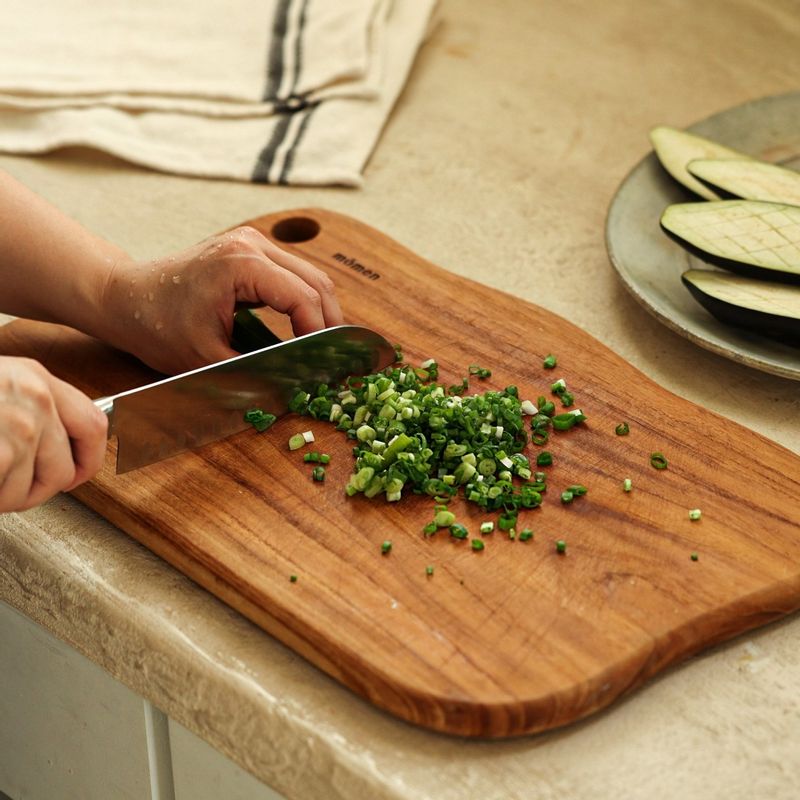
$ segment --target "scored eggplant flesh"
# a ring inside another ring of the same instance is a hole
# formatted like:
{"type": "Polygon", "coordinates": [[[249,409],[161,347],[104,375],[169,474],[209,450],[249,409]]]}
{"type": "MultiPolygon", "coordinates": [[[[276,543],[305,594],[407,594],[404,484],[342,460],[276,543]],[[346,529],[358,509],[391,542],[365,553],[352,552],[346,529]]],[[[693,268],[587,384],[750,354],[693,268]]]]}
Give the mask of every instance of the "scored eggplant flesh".
{"type": "Polygon", "coordinates": [[[661,227],[673,238],[701,259],[734,272],[758,278],[800,284],[800,207],[783,204],[744,200],[729,200],[676,204],[667,207],[661,218],[661,227]]]}
{"type": "Polygon", "coordinates": [[[772,164],[752,159],[708,159],[704,158],[690,161],[687,168],[690,173],[713,191],[721,195],[745,199],[781,203],[800,206],[800,173],[772,164]]]}
{"type": "Polygon", "coordinates": [[[658,126],[650,131],[650,139],[657,157],[664,168],[673,178],[697,195],[705,199],[712,200],[719,199],[719,195],[688,172],[686,166],[694,159],[749,159],[747,155],[697,135],[666,126],[658,126]]]}
{"type": "Polygon", "coordinates": [[[800,287],[754,279],[743,276],[708,270],[689,270],[680,277],[695,299],[715,317],[724,323],[751,330],[779,340],[786,345],[800,346],[800,287]]]}

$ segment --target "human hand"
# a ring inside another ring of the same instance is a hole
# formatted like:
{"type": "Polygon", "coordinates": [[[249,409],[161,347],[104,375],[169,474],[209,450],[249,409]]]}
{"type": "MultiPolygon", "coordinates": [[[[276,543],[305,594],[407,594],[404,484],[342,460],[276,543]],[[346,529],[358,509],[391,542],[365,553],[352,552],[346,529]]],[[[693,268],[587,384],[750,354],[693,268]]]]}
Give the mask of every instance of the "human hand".
{"type": "Polygon", "coordinates": [[[143,264],[123,260],[115,266],[105,286],[101,309],[107,327],[99,332],[101,338],[134,355],[156,370],[171,374],[185,371],[237,355],[230,345],[235,310],[239,305],[268,306],[290,317],[295,336],[343,323],[343,319],[331,279],[306,261],[279,248],[254,228],[244,226],[206,240],[178,254],[143,264]]]}
{"type": "Polygon", "coordinates": [[[60,491],[68,491],[92,477],[102,466],[106,449],[107,419],[91,400],[75,388],[56,378],[37,362],[29,359],[12,357],[0,357],[0,512],[25,510],[37,505],[60,491]]]}

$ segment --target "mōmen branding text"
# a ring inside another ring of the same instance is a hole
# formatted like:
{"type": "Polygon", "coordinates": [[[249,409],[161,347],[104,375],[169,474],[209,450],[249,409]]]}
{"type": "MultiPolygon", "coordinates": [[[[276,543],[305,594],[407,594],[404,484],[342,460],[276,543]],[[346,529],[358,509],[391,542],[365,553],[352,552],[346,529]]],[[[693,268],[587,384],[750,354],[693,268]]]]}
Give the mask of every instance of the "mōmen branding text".
{"type": "Polygon", "coordinates": [[[376,280],[380,279],[380,274],[377,272],[365,266],[354,258],[346,256],[345,254],[338,252],[333,255],[333,259],[359,273],[370,280],[376,280]]]}

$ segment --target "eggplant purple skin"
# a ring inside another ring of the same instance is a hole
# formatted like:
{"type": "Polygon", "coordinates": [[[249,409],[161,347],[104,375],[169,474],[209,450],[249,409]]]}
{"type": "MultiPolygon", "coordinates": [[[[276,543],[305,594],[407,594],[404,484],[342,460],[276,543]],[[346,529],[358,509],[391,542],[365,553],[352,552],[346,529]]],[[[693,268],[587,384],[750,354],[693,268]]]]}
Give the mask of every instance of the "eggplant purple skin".
{"type": "Polygon", "coordinates": [[[706,294],[682,275],[681,280],[696,300],[719,321],[739,328],[743,328],[777,340],[783,344],[795,347],[800,347],[800,319],[771,314],[737,306],[706,294]]]}
{"type": "Polygon", "coordinates": [[[793,273],[762,267],[755,266],[711,254],[697,247],[666,228],[661,222],[662,231],[684,249],[705,263],[717,266],[734,273],[761,280],[769,280],[785,284],[800,285],[800,273],[793,273]]]}

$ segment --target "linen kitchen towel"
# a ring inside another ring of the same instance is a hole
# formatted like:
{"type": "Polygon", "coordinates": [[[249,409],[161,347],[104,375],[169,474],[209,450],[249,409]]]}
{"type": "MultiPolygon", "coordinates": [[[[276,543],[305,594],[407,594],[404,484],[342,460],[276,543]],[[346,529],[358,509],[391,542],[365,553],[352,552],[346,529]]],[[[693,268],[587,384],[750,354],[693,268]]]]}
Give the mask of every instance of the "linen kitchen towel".
{"type": "Polygon", "coordinates": [[[361,185],[362,172],[426,34],[437,0],[236,0],[223,5],[211,0],[138,0],[109,0],[89,5],[80,0],[4,0],[4,23],[0,31],[0,151],[36,154],[71,145],[93,146],[147,167],[180,174],[273,183],[361,185]]]}

